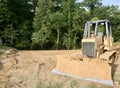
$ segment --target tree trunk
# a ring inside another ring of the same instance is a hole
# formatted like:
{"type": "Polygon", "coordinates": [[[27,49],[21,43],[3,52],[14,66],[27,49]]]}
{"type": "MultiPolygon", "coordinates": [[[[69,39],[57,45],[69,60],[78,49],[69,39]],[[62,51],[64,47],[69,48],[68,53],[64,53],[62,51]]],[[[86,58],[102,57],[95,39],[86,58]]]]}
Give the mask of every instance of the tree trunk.
{"type": "Polygon", "coordinates": [[[68,33],[68,50],[70,50],[70,44],[71,46],[70,42],[71,43],[70,35],[71,37],[70,30],[69,28],[68,33]]]}
{"type": "Polygon", "coordinates": [[[76,47],[76,34],[75,32],[74,39],[74,44],[73,48],[75,51],[76,47]]]}
{"type": "Polygon", "coordinates": [[[56,51],[58,49],[59,45],[60,33],[60,31],[58,27],[57,30],[57,35],[56,46],[56,51]]]}
{"type": "Polygon", "coordinates": [[[10,44],[13,45],[13,36],[14,36],[12,32],[13,30],[13,21],[11,24],[11,29],[10,27],[11,31],[11,37],[10,44]]]}

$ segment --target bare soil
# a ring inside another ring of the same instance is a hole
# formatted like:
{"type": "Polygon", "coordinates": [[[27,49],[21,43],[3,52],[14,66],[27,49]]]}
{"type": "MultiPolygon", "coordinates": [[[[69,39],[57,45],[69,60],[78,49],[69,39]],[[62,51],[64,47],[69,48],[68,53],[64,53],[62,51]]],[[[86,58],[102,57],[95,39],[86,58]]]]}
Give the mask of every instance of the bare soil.
{"type": "MultiPolygon", "coordinates": [[[[120,44],[116,44],[114,48],[117,52],[118,57],[116,61],[115,62],[113,72],[114,85],[113,87],[111,86],[99,84],[87,81],[79,80],[74,78],[63,76],[57,75],[52,73],[51,71],[55,68],[57,59],[56,60],[56,55],[65,54],[70,54],[79,52],[81,50],[57,50],[39,51],[41,50],[35,51],[20,51],[10,54],[6,54],[0,57],[1,58],[0,61],[0,88],[120,88],[120,44]]],[[[8,51],[5,52],[9,53],[8,51]]]]}

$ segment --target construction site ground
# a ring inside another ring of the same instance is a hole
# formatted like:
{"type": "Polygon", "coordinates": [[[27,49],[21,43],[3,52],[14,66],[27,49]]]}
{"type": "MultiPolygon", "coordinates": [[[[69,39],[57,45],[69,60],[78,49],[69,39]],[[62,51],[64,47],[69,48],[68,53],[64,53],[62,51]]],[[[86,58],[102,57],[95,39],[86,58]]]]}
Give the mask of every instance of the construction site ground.
{"type": "Polygon", "coordinates": [[[55,68],[57,59],[56,60],[56,55],[65,54],[70,54],[79,52],[81,50],[28,50],[30,51],[11,49],[1,49],[0,51],[1,56],[0,57],[0,88],[120,88],[120,44],[118,43],[117,42],[114,46],[114,50],[118,51],[117,52],[117,58],[115,62],[113,71],[114,86],[105,85],[91,82],[82,80],[80,80],[73,78],[70,77],[57,75],[52,73],[51,71],[55,68]],[[2,55],[1,53],[2,51],[3,53],[2,55]]]}

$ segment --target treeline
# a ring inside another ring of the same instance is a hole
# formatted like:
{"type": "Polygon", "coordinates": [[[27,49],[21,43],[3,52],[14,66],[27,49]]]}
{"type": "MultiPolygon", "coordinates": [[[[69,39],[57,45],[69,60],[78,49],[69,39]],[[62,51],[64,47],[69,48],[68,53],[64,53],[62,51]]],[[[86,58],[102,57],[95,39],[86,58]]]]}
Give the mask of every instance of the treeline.
{"type": "Polygon", "coordinates": [[[76,0],[0,0],[0,36],[3,41],[3,44],[8,46],[15,47],[19,49],[79,49],[81,46],[81,40],[83,35],[84,25],[86,21],[99,19],[99,20],[103,19],[107,19],[111,21],[112,22],[113,36],[115,41],[120,41],[120,11],[118,7],[118,6],[111,5],[113,6],[104,6],[102,2],[102,0],[83,0],[83,2],[79,2],[76,0]]]}

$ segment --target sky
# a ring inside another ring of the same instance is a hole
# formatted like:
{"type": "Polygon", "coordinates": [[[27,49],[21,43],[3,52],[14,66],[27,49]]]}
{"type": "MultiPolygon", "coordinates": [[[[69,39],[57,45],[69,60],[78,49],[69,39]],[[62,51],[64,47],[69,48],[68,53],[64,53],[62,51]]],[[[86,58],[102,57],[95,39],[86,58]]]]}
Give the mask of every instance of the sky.
{"type": "Polygon", "coordinates": [[[106,5],[113,5],[111,4],[115,5],[118,5],[120,9],[120,0],[102,0],[103,4],[106,5]]]}
{"type": "MultiPolygon", "coordinates": [[[[102,0],[103,5],[118,5],[120,9],[120,0],[102,0]]],[[[77,0],[80,1],[84,1],[82,0],[77,0]]]]}

